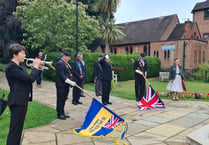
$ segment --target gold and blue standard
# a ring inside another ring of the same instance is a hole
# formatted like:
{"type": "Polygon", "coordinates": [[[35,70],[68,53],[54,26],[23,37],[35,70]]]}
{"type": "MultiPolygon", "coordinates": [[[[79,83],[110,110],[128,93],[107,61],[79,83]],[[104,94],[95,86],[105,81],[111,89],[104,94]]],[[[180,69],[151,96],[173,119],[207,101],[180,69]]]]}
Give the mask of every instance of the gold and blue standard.
{"type": "Polygon", "coordinates": [[[121,134],[121,139],[123,139],[125,134],[127,131],[127,124],[124,120],[124,119],[119,116],[112,111],[108,108],[102,104],[94,98],[93,97],[91,105],[86,115],[85,119],[81,128],[73,129],[73,133],[77,135],[84,136],[100,138],[106,138],[120,127],[123,126],[123,130],[121,134]]]}

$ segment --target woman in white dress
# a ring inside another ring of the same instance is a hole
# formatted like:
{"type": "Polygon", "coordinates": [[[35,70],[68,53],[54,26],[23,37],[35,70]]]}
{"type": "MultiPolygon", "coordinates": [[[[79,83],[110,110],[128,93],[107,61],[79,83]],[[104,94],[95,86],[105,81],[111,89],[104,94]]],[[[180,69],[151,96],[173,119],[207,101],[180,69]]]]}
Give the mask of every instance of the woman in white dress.
{"type": "Polygon", "coordinates": [[[183,67],[179,64],[180,60],[177,58],[174,59],[174,64],[170,67],[169,80],[169,82],[167,86],[167,90],[171,91],[171,95],[173,98],[173,100],[177,100],[177,102],[179,98],[178,97],[178,93],[180,92],[184,92],[184,90],[182,84],[182,80],[184,80],[184,78],[183,67]]]}

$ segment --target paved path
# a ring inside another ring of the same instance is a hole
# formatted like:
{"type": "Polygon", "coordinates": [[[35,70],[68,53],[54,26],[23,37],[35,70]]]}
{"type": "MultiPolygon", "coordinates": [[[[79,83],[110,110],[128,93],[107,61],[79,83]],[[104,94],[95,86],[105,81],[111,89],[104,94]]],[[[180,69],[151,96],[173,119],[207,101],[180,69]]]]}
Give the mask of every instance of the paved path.
{"type": "MultiPolygon", "coordinates": [[[[141,111],[137,110],[135,101],[121,99],[116,97],[111,97],[111,101],[114,105],[108,105],[108,107],[122,117],[128,122],[129,126],[125,141],[131,145],[186,145],[186,136],[193,131],[202,127],[209,123],[209,103],[203,102],[181,101],[163,100],[166,105],[166,109],[155,110],[141,111]]],[[[109,145],[114,144],[114,139],[110,138],[104,139],[95,139],[84,137],[77,136],[72,133],[72,128],[80,127],[84,118],[90,103],[89,97],[81,98],[82,103],[84,104],[75,106],[71,104],[71,96],[70,94],[65,107],[67,113],[72,117],[64,121],[56,119],[51,123],[47,125],[29,129],[24,130],[23,136],[22,145],[109,145]]],[[[43,88],[37,88],[34,84],[34,100],[53,108],[55,108],[56,100],[56,91],[54,83],[50,82],[43,81],[43,88]]],[[[8,89],[7,83],[4,77],[4,73],[0,72],[0,87],[8,89]]]]}

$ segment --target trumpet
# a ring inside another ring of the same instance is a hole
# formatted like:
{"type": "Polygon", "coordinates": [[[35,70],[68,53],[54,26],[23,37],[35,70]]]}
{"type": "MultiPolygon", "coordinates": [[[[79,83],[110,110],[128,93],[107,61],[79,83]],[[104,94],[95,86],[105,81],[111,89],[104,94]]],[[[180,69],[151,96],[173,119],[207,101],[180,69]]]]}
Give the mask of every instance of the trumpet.
{"type": "MultiPolygon", "coordinates": [[[[49,65],[51,68],[53,61],[41,61],[41,64],[38,69],[41,70],[48,70],[49,68],[44,65],[49,65]]],[[[26,61],[25,62],[26,66],[29,67],[33,68],[33,61],[36,59],[30,58],[25,58],[26,61]]]]}

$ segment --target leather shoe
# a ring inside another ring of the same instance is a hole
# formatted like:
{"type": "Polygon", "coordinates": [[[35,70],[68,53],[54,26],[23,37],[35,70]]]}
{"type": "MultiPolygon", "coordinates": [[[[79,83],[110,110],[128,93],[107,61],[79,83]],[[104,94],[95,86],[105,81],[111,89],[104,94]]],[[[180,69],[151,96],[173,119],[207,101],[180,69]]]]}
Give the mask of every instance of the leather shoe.
{"type": "Polygon", "coordinates": [[[103,105],[107,105],[109,103],[103,102],[103,105]]]}
{"type": "Polygon", "coordinates": [[[70,116],[65,114],[64,117],[66,118],[70,118],[70,116]]]}
{"type": "Polygon", "coordinates": [[[81,102],[77,101],[77,104],[84,104],[81,102]]]}
{"type": "Polygon", "coordinates": [[[111,105],[113,103],[110,102],[108,102],[106,103],[111,105]]]}
{"type": "Polygon", "coordinates": [[[62,120],[66,120],[65,116],[63,115],[58,115],[58,117],[57,118],[62,120]]]}
{"type": "Polygon", "coordinates": [[[73,105],[77,105],[78,103],[75,101],[72,102],[73,105]]]}

